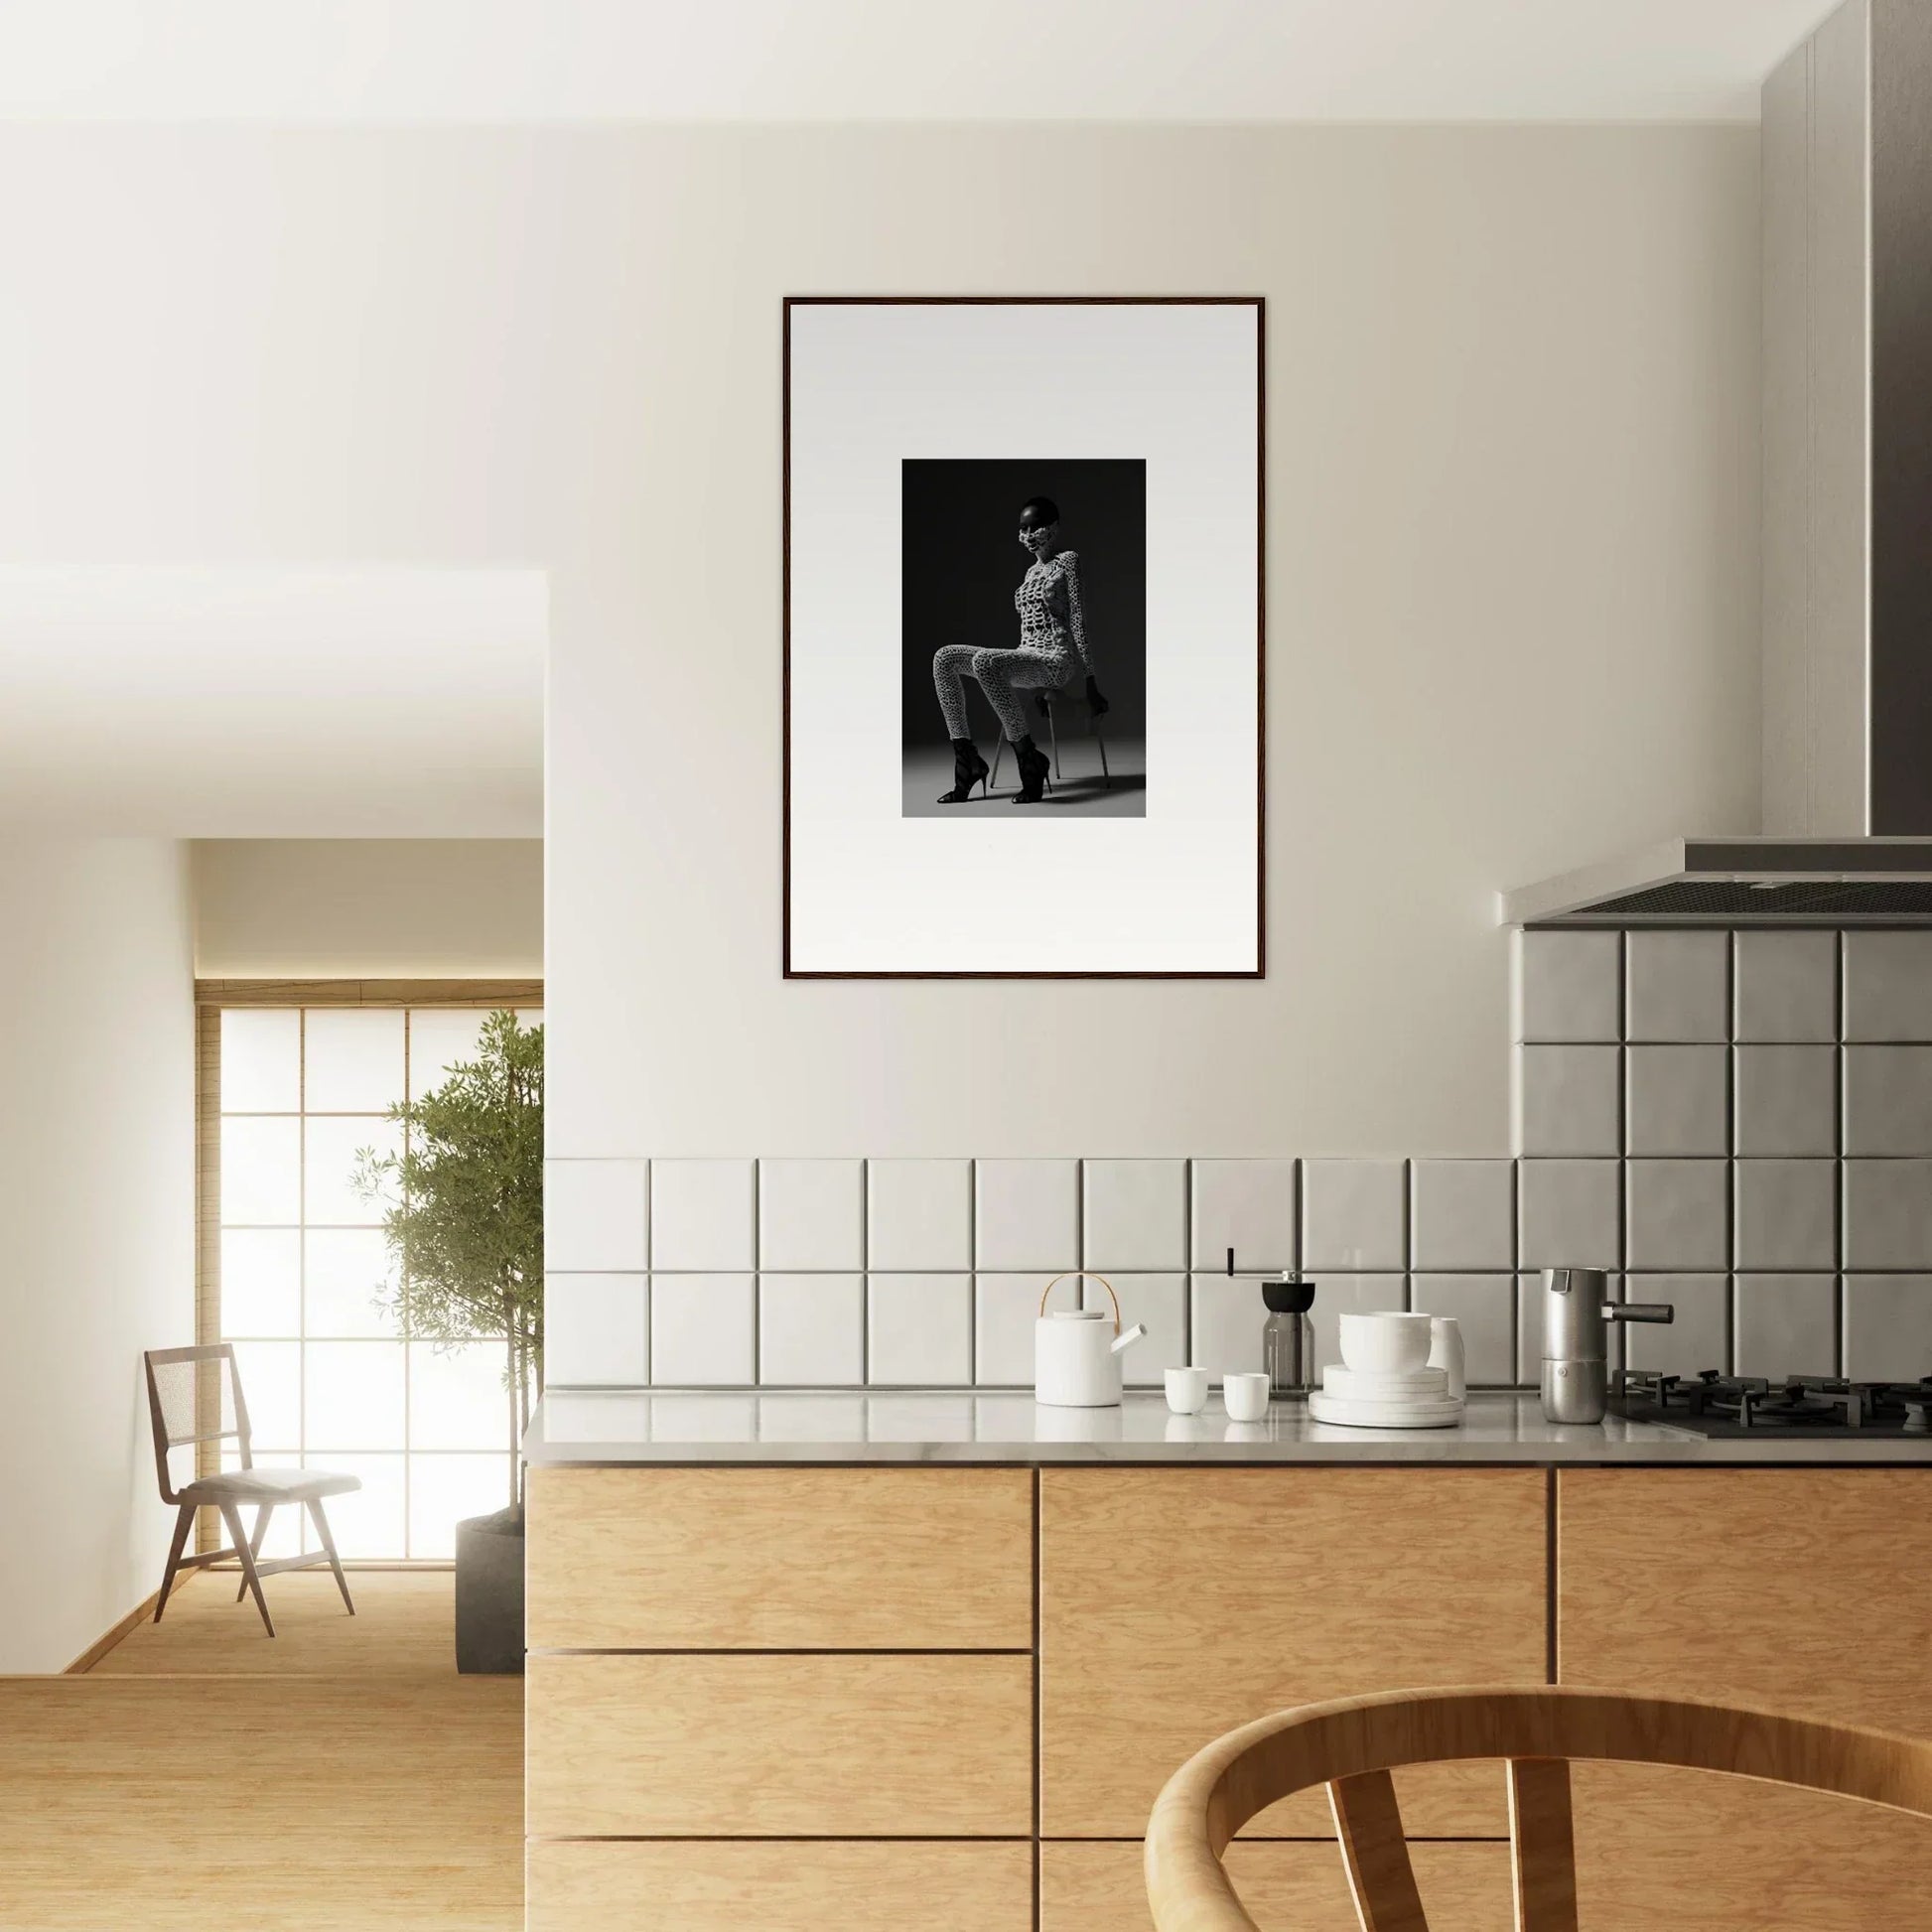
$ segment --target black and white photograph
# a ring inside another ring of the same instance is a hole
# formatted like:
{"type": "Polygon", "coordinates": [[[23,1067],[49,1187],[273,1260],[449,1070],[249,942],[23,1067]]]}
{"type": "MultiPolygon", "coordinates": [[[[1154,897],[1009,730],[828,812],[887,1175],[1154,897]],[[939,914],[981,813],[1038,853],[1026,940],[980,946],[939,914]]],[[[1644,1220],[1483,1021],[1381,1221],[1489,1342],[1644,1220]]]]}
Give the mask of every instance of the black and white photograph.
{"type": "Polygon", "coordinates": [[[909,818],[973,812],[1022,828],[1035,815],[1145,817],[1146,463],[1138,460],[907,460],[902,467],[901,522],[903,814],[909,818]]]}
{"type": "Polygon", "coordinates": [[[783,970],[788,977],[1261,977],[1263,954],[1263,305],[1257,297],[810,297],[787,298],[783,311],[783,970]]]}

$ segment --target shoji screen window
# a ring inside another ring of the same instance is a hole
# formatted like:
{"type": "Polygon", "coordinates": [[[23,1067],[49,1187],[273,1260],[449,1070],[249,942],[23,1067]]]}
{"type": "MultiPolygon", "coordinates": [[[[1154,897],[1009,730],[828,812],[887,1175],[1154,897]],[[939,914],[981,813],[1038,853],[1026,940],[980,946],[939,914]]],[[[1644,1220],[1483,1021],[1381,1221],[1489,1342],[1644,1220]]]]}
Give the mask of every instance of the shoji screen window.
{"type": "MultiPolygon", "coordinates": [[[[401,1130],[383,1116],[390,1105],[433,1089],[450,1062],[470,1056],[484,1013],[472,1007],[226,1007],[219,1012],[219,1328],[234,1343],[259,1462],[305,1462],[356,1474],[363,1488],[330,1504],[331,1523],[345,1557],[388,1560],[448,1558],[458,1518],[503,1506],[511,1497],[510,1400],[502,1385],[503,1343],[485,1338],[452,1348],[407,1336],[395,1306],[396,1282],[380,1227],[380,1210],[352,1184],[358,1151],[395,1152],[401,1130]]],[[[293,1553],[298,1525],[287,1509],[278,1511],[267,1554],[293,1553]]]]}

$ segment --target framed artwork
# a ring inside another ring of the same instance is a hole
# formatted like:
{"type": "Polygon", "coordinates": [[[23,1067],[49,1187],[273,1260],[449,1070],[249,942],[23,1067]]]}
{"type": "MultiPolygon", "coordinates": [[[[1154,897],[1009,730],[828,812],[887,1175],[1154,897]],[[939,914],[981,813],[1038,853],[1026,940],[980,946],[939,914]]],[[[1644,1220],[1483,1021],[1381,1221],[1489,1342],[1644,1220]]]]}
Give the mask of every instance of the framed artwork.
{"type": "Polygon", "coordinates": [[[1264,970],[1263,302],[1258,298],[825,298],[784,303],[784,971],[787,977],[1262,977],[1264,970]]]}

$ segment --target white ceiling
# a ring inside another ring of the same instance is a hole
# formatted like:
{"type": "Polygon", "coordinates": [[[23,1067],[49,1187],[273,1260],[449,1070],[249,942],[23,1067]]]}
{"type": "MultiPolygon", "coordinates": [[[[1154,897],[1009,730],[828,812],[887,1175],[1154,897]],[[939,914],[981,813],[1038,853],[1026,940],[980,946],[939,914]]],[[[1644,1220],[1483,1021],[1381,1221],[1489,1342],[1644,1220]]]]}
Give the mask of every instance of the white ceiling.
{"type": "Polygon", "coordinates": [[[1758,81],[1837,0],[0,0],[0,117],[276,121],[734,120],[1587,120],[1755,118],[1758,81]]]}
{"type": "Polygon", "coordinates": [[[0,570],[0,829],[178,837],[540,837],[547,592],[542,573],[528,571],[244,570],[74,567],[0,570]]]}

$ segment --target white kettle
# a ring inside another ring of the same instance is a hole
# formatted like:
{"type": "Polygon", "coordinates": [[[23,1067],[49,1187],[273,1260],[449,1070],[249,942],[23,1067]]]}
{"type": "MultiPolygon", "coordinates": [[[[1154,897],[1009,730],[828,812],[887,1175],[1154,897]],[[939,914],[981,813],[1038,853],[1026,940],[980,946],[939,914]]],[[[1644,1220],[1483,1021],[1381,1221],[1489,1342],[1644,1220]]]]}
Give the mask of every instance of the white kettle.
{"type": "Polygon", "coordinates": [[[1147,1335],[1144,1323],[1122,1332],[1118,1297],[1105,1278],[1074,1271],[1054,1278],[1043,1292],[1035,1327],[1035,1402],[1058,1407],[1091,1408],[1118,1406],[1122,1400],[1121,1353],[1147,1335]],[[1106,1290],[1114,1311],[1110,1319],[1103,1311],[1083,1309],[1047,1313],[1046,1303],[1058,1281],[1082,1278],[1096,1280],[1106,1290]]]}

